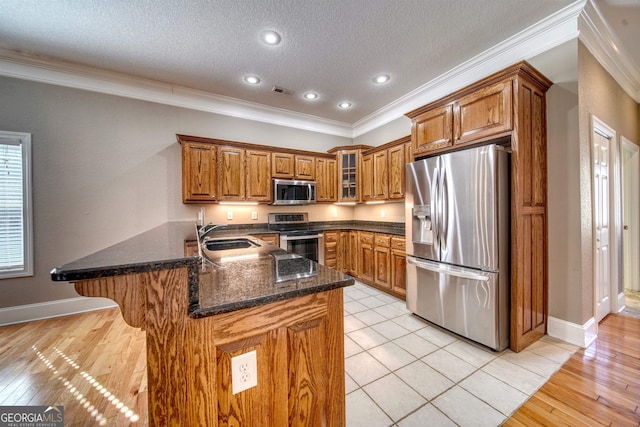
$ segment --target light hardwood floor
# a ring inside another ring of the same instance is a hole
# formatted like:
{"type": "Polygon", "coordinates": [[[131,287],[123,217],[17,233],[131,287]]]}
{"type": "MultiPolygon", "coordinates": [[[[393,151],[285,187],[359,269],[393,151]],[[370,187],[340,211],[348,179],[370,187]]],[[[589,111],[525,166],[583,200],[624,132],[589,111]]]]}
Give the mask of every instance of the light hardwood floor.
{"type": "Polygon", "coordinates": [[[639,427],[640,420],[640,319],[624,315],[610,315],[600,322],[597,341],[587,348],[578,351],[503,425],[507,426],[630,426],[639,427]]]}
{"type": "MultiPolygon", "coordinates": [[[[124,323],[118,308],[10,326],[0,327],[0,405],[65,405],[65,426],[90,426],[97,425],[120,426],[147,426],[147,413],[145,333],[124,323]]],[[[640,426],[640,319],[619,315],[611,315],[601,322],[597,341],[590,347],[579,351],[503,425],[509,426],[559,425],[580,426],[640,426]]]]}

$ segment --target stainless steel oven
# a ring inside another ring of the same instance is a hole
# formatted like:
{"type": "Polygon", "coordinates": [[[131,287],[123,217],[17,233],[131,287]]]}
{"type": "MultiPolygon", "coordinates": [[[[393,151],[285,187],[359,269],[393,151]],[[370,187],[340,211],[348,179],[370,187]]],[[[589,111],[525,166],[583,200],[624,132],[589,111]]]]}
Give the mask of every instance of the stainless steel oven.
{"type": "Polygon", "coordinates": [[[320,263],[324,264],[323,241],[323,233],[309,228],[308,213],[271,213],[269,216],[269,229],[280,232],[280,247],[290,252],[320,263]]]}

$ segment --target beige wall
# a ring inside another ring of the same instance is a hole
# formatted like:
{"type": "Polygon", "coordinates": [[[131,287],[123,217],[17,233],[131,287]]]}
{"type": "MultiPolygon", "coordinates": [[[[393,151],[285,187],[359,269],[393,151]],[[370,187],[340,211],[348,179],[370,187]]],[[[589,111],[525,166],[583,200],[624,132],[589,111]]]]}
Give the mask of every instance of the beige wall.
{"type": "MultiPolygon", "coordinates": [[[[174,134],[181,133],[277,146],[325,151],[335,146],[352,144],[352,139],[338,137],[124,98],[9,78],[0,77],[0,130],[32,133],[35,258],[35,276],[28,278],[0,280],[0,308],[77,297],[70,284],[51,281],[49,275],[51,268],[77,259],[171,220],[195,220],[200,206],[181,204],[181,171],[180,148],[174,134]]],[[[321,218],[331,219],[332,208],[320,206],[312,209],[312,221],[321,218]]],[[[352,219],[352,209],[335,207],[339,219],[352,219]]],[[[222,211],[219,207],[208,207],[209,219],[218,221],[222,211]]],[[[266,221],[265,207],[259,206],[259,219],[266,221]]],[[[249,213],[238,210],[238,220],[249,213]]]]}
{"type": "Polygon", "coordinates": [[[590,153],[591,127],[590,122],[592,113],[616,131],[618,137],[623,136],[631,139],[640,132],[640,121],[637,114],[638,105],[620,86],[595,58],[582,43],[579,43],[578,53],[579,75],[579,125],[581,166],[580,171],[580,192],[582,199],[582,262],[583,288],[582,309],[583,319],[589,319],[593,314],[593,252],[591,198],[591,170],[590,153]]]}

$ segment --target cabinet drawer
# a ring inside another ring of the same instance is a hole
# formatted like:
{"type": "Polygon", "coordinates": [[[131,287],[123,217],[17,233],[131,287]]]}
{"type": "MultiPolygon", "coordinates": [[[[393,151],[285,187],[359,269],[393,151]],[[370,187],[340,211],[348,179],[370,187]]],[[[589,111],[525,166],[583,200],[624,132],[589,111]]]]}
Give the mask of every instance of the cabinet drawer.
{"type": "Polygon", "coordinates": [[[382,234],[376,234],[375,237],[375,246],[378,247],[388,247],[390,246],[390,242],[391,236],[382,234]]]}
{"type": "Polygon", "coordinates": [[[324,232],[324,239],[325,243],[330,242],[337,242],[338,238],[338,232],[330,231],[332,232],[324,232]]]}
{"type": "Polygon", "coordinates": [[[359,237],[360,243],[363,243],[372,245],[374,241],[374,235],[373,233],[365,232],[359,232],[359,237]]]}
{"type": "Polygon", "coordinates": [[[391,240],[391,248],[394,249],[398,250],[405,251],[406,246],[405,242],[405,238],[401,237],[392,237],[391,240]]]}

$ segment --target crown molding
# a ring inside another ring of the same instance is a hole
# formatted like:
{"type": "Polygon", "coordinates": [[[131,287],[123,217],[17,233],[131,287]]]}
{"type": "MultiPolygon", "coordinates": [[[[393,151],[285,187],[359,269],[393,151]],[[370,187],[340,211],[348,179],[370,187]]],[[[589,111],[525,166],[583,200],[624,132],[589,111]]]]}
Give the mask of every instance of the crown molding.
{"type": "Polygon", "coordinates": [[[588,0],[580,16],[579,24],[580,34],[579,38],[594,56],[597,60],[618,83],[636,102],[640,103],[640,64],[635,64],[624,49],[616,36],[607,23],[598,7],[593,0],[588,0]]]}
{"type": "Polygon", "coordinates": [[[354,137],[365,134],[376,128],[392,121],[402,116],[406,113],[434,101],[499,71],[522,60],[526,60],[575,38],[578,37],[578,18],[587,0],[578,0],[550,16],[461,64],[402,97],[354,123],[354,137]]]}
{"type": "Polygon", "coordinates": [[[90,67],[21,54],[0,48],[0,75],[119,96],[208,112],[337,136],[352,138],[353,129],[351,124],[268,106],[179,86],[90,67]]]}

